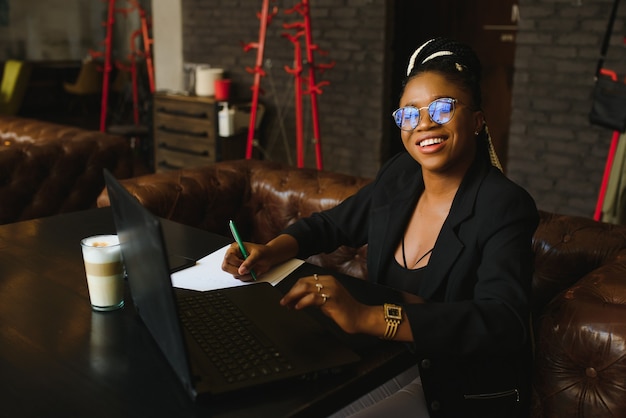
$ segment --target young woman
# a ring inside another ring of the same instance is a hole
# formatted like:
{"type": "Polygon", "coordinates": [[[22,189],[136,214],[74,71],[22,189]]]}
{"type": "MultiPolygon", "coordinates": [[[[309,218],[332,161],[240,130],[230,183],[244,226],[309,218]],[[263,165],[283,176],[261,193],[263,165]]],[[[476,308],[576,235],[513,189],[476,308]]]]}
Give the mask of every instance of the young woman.
{"type": "Polygon", "coordinates": [[[410,343],[415,353],[419,377],[405,390],[362,412],[363,416],[386,414],[391,416],[500,417],[528,416],[531,352],[529,321],[529,299],[533,261],[530,241],[538,222],[537,208],[529,194],[504,176],[494,152],[481,108],[480,76],[481,66],[473,51],[466,45],[439,37],[421,45],[410,59],[398,109],[393,114],[406,150],[393,158],[382,168],[373,182],[335,208],[298,221],[265,245],[246,244],[250,255],[244,262],[237,246],[233,245],[225,256],[223,269],[244,278],[253,269],[260,275],[274,265],[295,256],[305,258],[313,254],[332,251],[342,244],[357,247],[368,243],[368,279],[416,295],[404,304],[371,306],[360,303],[332,276],[302,277],[280,302],[295,309],[316,306],[348,333],[362,333],[410,343]]]}

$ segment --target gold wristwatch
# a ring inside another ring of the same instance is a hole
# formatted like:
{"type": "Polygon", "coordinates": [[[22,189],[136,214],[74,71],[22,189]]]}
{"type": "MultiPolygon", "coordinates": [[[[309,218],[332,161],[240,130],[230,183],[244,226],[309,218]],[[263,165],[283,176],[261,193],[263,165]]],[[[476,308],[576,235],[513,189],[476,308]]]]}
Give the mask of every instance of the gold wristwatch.
{"type": "Polygon", "coordinates": [[[387,324],[383,339],[388,340],[392,340],[395,336],[397,332],[398,327],[402,320],[402,307],[397,305],[391,304],[384,304],[384,317],[387,324]]]}

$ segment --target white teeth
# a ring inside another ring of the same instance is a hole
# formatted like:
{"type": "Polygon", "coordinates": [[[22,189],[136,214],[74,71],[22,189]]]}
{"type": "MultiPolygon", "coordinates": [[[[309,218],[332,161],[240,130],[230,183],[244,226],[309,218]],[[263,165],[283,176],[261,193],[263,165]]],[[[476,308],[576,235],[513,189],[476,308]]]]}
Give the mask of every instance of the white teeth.
{"type": "Polygon", "coordinates": [[[424,147],[432,145],[437,144],[444,142],[444,139],[442,138],[430,138],[432,139],[427,139],[419,143],[420,148],[421,147],[424,147]]]}

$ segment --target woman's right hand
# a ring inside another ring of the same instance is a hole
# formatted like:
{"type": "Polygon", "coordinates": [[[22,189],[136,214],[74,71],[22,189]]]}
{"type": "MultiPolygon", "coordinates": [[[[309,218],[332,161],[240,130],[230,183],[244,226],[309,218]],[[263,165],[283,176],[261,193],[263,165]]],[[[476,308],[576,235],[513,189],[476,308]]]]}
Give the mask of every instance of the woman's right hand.
{"type": "Polygon", "coordinates": [[[243,281],[251,281],[252,277],[250,273],[253,269],[257,277],[258,277],[269,270],[272,266],[270,259],[271,249],[265,245],[246,242],[244,244],[248,256],[245,260],[238,245],[235,241],[227,250],[224,257],[222,265],[222,269],[227,272],[232,274],[236,278],[243,281]]]}
{"type": "Polygon", "coordinates": [[[237,242],[233,243],[227,250],[222,265],[222,269],[227,272],[233,274],[234,277],[244,281],[248,281],[252,280],[251,271],[258,277],[270,270],[273,266],[281,263],[296,256],[298,249],[297,241],[292,237],[288,235],[280,235],[264,245],[246,242],[244,244],[248,256],[245,260],[237,242]]]}

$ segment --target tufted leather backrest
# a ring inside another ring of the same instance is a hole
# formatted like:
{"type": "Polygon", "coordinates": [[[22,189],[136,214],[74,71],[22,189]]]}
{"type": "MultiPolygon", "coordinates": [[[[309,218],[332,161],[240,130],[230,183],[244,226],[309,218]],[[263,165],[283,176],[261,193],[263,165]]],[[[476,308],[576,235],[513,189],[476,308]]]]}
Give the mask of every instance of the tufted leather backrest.
{"type": "MultiPolygon", "coordinates": [[[[160,173],[131,179],[122,183],[145,207],[158,216],[220,234],[229,237],[228,220],[233,219],[237,224],[243,239],[255,242],[266,242],[287,226],[302,217],[335,206],[371,180],[352,176],[307,169],[299,169],[265,161],[249,160],[219,162],[211,166],[160,173]]],[[[366,258],[367,247],[357,249],[342,247],[331,254],[324,254],[312,257],[308,261],[360,278],[367,277],[366,258]]],[[[106,189],[98,200],[98,206],[109,206],[106,189]]]]}
{"type": "MultiPolygon", "coordinates": [[[[332,208],[356,192],[372,180],[352,176],[309,169],[296,169],[282,165],[256,162],[251,165],[250,174],[250,182],[249,217],[252,221],[251,230],[251,238],[257,242],[266,242],[273,238],[282,230],[300,218],[309,216],[313,213],[332,208]]],[[[321,254],[310,257],[307,261],[356,277],[367,278],[366,254],[368,247],[352,248],[343,246],[329,254],[321,254]]]]}
{"type": "MultiPolygon", "coordinates": [[[[219,163],[217,165],[183,170],[164,172],[133,178],[122,182],[126,189],[139,200],[141,204],[157,216],[226,236],[230,234],[228,224],[229,219],[235,220],[244,239],[250,239],[251,223],[248,209],[250,196],[249,173],[245,166],[219,163]]],[[[108,192],[104,189],[97,202],[98,207],[109,206],[108,192]]]]}
{"type": "Polygon", "coordinates": [[[18,117],[4,116],[0,118],[0,224],[94,207],[97,198],[104,186],[103,168],[108,168],[117,178],[126,178],[132,176],[132,156],[129,144],[123,137],[56,124],[18,117]]]}

